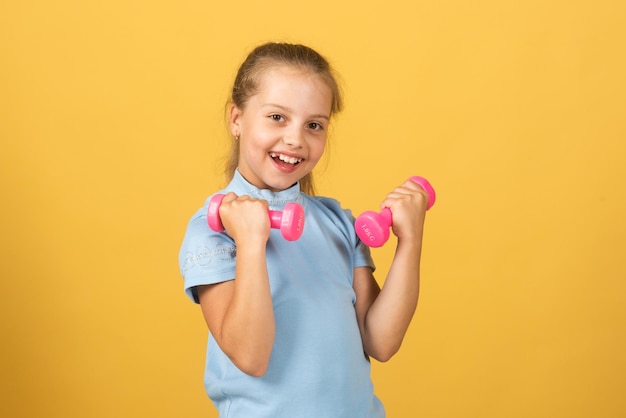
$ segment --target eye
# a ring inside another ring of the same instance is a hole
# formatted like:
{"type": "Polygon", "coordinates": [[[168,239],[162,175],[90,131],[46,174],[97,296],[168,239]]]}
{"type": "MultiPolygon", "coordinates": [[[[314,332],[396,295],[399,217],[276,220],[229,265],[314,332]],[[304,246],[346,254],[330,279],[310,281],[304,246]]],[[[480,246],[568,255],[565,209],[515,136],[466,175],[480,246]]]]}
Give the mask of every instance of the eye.
{"type": "Polygon", "coordinates": [[[272,114],[268,116],[274,121],[279,122],[283,122],[284,120],[283,116],[279,114],[272,114]]]}
{"type": "Polygon", "coordinates": [[[324,126],[317,122],[310,122],[308,125],[309,128],[313,130],[324,130],[324,126]]]}

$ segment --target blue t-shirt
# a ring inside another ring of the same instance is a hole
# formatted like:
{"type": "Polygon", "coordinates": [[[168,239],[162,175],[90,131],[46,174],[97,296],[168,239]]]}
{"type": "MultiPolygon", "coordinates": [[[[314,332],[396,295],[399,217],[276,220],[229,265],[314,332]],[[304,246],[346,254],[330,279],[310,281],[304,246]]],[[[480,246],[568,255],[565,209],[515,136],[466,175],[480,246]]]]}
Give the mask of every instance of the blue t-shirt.
{"type": "MultiPolygon", "coordinates": [[[[272,229],[267,245],[267,262],[276,326],[275,341],[267,372],[263,377],[252,377],[240,371],[223,352],[209,333],[204,381],[207,393],[219,411],[221,418],[380,418],[385,416],[384,408],[373,392],[369,361],[364,353],[354,306],[356,298],[352,285],[354,268],[365,266],[375,268],[368,248],[360,242],[354,231],[352,213],[342,209],[337,201],[329,198],[309,196],[300,191],[299,184],[280,192],[257,189],[236,172],[232,181],[221,193],[230,192],[267,200],[271,210],[281,210],[288,202],[298,202],[305,208],[304,234],[296,241],[286,241],[278,230],[272,229]]],[[[217,233],[208,228],[206,215],[209,198],[203,207],[190,220],[180,252],[179,260],[186,294],[197,303],[194,288],[199,285],[212,284],[235,279],[236,245],[226,233],[217,233]]]]}

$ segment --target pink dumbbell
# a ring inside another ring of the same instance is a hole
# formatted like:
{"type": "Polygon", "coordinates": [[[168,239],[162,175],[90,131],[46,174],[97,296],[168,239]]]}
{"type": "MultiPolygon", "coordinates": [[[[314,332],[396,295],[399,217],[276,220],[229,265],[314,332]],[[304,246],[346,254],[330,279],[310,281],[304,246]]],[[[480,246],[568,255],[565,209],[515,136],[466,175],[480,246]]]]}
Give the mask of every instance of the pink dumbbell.
{"type": "MultiPolygon", "coordinates": [[[[380,213],[369,211],[365,212],[358,217],[355,222],[355,231],[362,242],[371,247],[380,247],[388,240],[390,233],[389,229],[392,224],[392,214],[390,208],[384,208],[380,213]]],[[[428,195],[428,199],[427,210],[431,208],[435,202],[436,196],[434,189],[426,179],[418,176],[414,176],[409,179],[418,184],[428,195]]]]}
{"type": "MultiPolygon", "coordinates": [[[[283,236],[286,240],[293,241],[298,239],[302,234],[304,226],[304,212],[303,208],[300,204],[291,202],[286,205],[283,211],[279,211],[269,210],[268,212],[270,219],[271,228],[280,229],[283,236]]],[[[219,208],[225,195],[223,194],[216,194],[211,199],[208,206],[207,220],[210,228],[217,232],[223,232],[224,228],[219,215],[219,208]]]]}

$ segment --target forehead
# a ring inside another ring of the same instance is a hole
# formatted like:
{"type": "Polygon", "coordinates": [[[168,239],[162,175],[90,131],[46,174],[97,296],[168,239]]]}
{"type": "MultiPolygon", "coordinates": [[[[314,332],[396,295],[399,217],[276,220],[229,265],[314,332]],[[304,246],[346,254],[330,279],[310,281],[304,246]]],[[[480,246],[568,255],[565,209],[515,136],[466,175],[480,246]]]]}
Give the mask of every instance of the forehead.
{"type": "Polygon", "coordinates": [[[258,83],[256,94],[251,97],[251,101],[261,104],[270,102],[275,103],[287,102],[291,105],[295,106],[300,105],[309,108],[315,107],[316,113],[320,113],[329,114],[332,101],[333,93],[331,89],[323,77],[305,68],[296,66],[284,65],[267,68],[260,76],[258,83]]]}
{"type": "Polygon", "coordinates": [[[301,85],[305,84],[314,85],[325,90],[330,90],[330,86],[322,76],[305,67],[285,64],[279,64],[270,66],[262,71],[259,75],[258,84],[259,92],[264,89],[269,89],[276,88],[282,85],[301,85]]]}

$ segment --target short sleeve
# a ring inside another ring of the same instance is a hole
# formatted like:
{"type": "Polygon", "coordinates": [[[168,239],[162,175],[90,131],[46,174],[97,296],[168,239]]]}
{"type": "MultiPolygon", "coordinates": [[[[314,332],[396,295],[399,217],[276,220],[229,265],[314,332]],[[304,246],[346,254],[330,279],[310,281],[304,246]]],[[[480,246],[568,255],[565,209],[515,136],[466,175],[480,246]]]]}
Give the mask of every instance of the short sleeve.
{"type": "Polygon", "coordinates": [[[359,240],[357,238],[357,244],[354,255],[354,259],[353,263],[355,268],[360,267],[370,267],[374,272],[375,266],[373,259],[371,255],[370,249],[359,240]]]}
{"type": "Polygon", "coordinates": [[[371,253],[370,248],[367,246],[359,239],[354,230],[355,219],[350,210],[346,209],[344,211],[345,215],[348,220],[349,229],[351,233],[351,238],[355,244],[355,249],[353,258],[353,262],[354,268],[361,267],[370,267],[374,272],[375,266],[371,253]]]}
{"type": "Polygon", "coordinates": [[[234,279],[235,275],[236,247],[234,242],[226,233],[213,231],[208,227],[205,209],[201,209],[190,219],[179,253],[179,267],[184,280],[184,291],[191,300],[198,303],[195,287],[202,285],[214,284],[234,279]]]}

